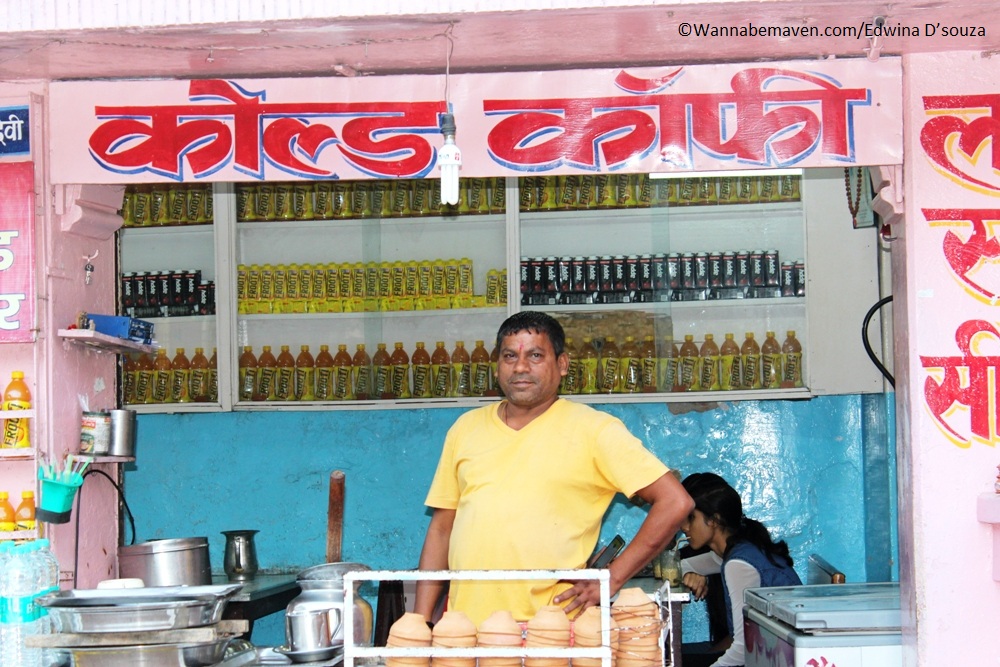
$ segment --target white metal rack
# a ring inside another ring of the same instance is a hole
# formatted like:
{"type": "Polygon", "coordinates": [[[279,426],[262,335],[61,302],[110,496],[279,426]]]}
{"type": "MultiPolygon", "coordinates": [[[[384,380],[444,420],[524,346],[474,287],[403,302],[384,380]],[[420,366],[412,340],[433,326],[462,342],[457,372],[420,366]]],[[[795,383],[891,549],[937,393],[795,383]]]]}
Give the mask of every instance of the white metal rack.
{"type": "MultiPolygon", "coordinates": [[[[612,658],[611,635],[610,572],[602,569],[584,569],[580,570],[499,570],[427,571],[416,570],[394,571],[358,571],[345,573],[344,636],[344,656],[343,667],[354,667],[356,660],[378,659],[389,657],[453,657],[457,658],[502,657],[529,658],[600,658],[604,667],[610,667],[612,658]],[[593,648],[442,648],[438,647],[424,648],[367,647],[355,645],[353,636],[355,583],[366,581],[451,581],[455,580],[496,581],[548,580],[596,579],[600,586],[601,632],[601,646],[593,648]]],[[[669,652],[669,662],[665,660],[665,665],[674,665],[674,659],[670,644],[664,642],[672,628],[672,615],[669,582],[666,583],[651,596],[660,608],[662,625],[659,641],[665,652],[669,652]]]]}

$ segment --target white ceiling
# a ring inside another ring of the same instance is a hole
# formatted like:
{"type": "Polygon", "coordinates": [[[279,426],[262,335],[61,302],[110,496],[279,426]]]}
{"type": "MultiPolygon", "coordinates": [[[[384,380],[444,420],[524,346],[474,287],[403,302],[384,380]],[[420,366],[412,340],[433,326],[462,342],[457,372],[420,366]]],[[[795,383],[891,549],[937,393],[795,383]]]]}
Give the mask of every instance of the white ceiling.
{"type": "Polygon", "coordinates": [[[173,77],[177,78],[362,75],[443,72],[448,42],[443,34],[450,28],[453,37],[452,72],[493,71],[684,64],[828,57],[866,57],[869,40],[850,37],[681,37],[680,24],[747,25],[796,28],[815,25],[821,31],[839,26],[857,27],[881,14],[890,28],[918,28],[919,36],[887,38],[881,46],[881,55],[955,50],[1000,53],[1000,22],[994,4],[985,0],[907,0],[889,5],[856,0],[820,1],[767,0],[759,1],[684,3],[666,5],[492,12],[471,14],[333,18],[141,28],[30,32],[6,32],[0,40],[0,80],[173,77]],[[986,32],[986,36],[947,36],[939,27],[931,37],[926,34],[927,23],[986,32]]]}

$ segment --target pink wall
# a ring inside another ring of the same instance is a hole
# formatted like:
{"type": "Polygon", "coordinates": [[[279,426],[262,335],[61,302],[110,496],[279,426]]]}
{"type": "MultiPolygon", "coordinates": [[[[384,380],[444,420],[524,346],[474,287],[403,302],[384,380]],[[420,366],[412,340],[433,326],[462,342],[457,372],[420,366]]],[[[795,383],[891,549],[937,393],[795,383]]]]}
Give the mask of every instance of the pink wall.
{"type": "MultiPolygon", "coordinates": [[[[982,214],[975,210],[1000,208],[1000,178],[988,127],[997,125],[985,105],[997,99],[1000,81],[996,63],[971,52],[904,57],[904,97],[906,221],[904,235],[894,246],[897,363],[901,571],[906,623],[907,665],[948,665],[960,650],[963,664],[996,664],[995,632],[1000,622],[1000,583],[992,578],[992,528],[977,520],[977,496],[992,492],[998,458],[996,376],[977,379],[977,367],[994,374],[1000,361],[1000,336],[989,327],[1000,327],[1000,313],[992,296],[1000,291],[996,259],[985,257],[990,247],[977,245],[971,220],[982,214]],[[958,388],[939,387],[952,363],[957,365],[958,388]],[[964,353],[957,338],[969,337],[969,353],[964,353]]],[[[982,240],[993,239],[994,230],[986,223],[982,240]]],[[[1000,218],[994,210],[986,218],[1000,218]]]]}

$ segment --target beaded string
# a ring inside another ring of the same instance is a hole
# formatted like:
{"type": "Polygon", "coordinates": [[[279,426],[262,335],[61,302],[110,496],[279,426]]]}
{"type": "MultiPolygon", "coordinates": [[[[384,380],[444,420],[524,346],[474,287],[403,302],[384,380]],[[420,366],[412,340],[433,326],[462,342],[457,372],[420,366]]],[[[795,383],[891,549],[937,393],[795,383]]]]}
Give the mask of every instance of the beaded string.
{"type": "Polygon", "coordinates": [[[845,192],[847,197],[849,211],[852,216],[852,225],[857,227],[857,217],[860,207],[863,178],[863,168],[859,167],[857,172],[856,197],[852,197],[850,179],[850,168],[845,166],[844,173],[845,192]]]}

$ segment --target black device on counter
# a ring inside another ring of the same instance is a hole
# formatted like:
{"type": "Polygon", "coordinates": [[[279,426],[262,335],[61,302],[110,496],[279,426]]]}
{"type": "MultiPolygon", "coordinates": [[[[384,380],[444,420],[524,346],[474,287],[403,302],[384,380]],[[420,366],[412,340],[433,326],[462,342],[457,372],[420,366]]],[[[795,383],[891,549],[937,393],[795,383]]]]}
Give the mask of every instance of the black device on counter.
{"type": "Polygon", "coordinates": [[[602,548],[592,556],[588,562],[587,567],[594,569],[602,569],[608,566],[614,559],[621,552],[625,545],[625,541],[620,535],[616,535],[609,544],[602,548]]]}

